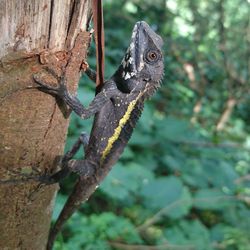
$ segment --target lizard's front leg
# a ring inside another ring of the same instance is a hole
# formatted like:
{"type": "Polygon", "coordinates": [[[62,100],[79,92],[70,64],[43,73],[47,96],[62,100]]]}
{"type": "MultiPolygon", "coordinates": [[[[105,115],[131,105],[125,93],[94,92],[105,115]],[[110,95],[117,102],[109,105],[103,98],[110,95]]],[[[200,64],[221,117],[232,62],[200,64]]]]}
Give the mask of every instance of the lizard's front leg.
{"type": "Polygon", "coordinates": [[[98,93],[90,104],[88,108],[85,108],[81,103],[77,97],[69,93],[67,89],[66,83],[66,79],[64,75],[55,78],[58,80],[58,87],[52,87],[43,81],[36,75],[33,76],[35,82],[39,85],[39,89],[44,92],[60,98],[61,99],[79,116],[83,119],[86,119],[90,117],[99,111],[104,106],[106,102],[110,100],[110,98],[116,94],[118,90],[117,89],[112,87],[112,88],[108,90],[109,91],[103,89],[100,93],[98,93]]]}

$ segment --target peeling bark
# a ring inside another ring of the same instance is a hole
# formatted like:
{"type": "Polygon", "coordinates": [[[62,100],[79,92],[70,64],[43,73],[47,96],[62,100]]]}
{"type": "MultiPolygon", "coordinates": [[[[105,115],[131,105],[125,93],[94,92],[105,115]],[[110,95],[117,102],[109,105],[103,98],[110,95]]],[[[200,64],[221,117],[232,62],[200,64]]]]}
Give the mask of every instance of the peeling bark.
{"type": "MultiPolygon", "coordinates": [[[[72,93],[76,91],[79,79],[81,66],[86,57],[90,34],[85,31],[90,19],[90,0],[68,0],[64,1],[54,0],[1,0],[0,5],[0,29],[1,33],[0,48],[0,160],[0,180],[7,180],[16,178],[14,171],[29,174],[41,174],[47,172],[53,172],[57,166],[58,156],[62,155],[69,121],[65,117],[53,97],[37,90],[32,78],[33,74],[39,73],[46,79],[51,77],[44,68],[51,67],[61,75],[61,67],[65,68],[68,87],[72,93]]],[[[0,249],[45,249],[55,197],[58,186],[55,185],[37,189],[37,182],[16,183],[0,184],[0,249]]]]}

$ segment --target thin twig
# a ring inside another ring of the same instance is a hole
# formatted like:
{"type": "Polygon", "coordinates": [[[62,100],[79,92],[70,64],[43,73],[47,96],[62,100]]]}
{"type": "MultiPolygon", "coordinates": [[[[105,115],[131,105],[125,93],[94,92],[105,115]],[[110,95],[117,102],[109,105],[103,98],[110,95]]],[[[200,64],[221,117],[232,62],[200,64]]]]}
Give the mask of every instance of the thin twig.
{"type": "MultiPolygon", "coordinates": [[[[172,203],[158,211],[157,213],[150,218],[146,220],[143,224],[137,227],[138,232],[139,231],[143,231],[148,227],[156,223],[160,220],[162,216],[167,214],[167,213],[173,209],[190,201],[189,199],[181,199],[183,200],[178,200],[172,203]]],[[[228,200],[236,200],[240,199],[236,196],[217,196],[219,197],[203,198],[197,198],[191,199],[192,203],[197,202],[209,202],[213,201],[213,202],[217,201],[228,200]]]]}
{"type": "Polygon", "coordinates": [[[109,243],[110,245],[119,249],[128,250],[193,250],[196,248],[192,245],[184,245],[166,244],[154,246],[146,245],[127,244],[123,243],[115,242],[111,241],[109,243]]]}
{"type": "Polygon", "coordinates": [[[173,141],[173,143],[180,144],[186,144],[199,147],[205,147],[226,148],[234,148],[241,149],[249,151],[250,149],[246,147],[241,144],[237,143],[217,143],[202,141],[173,141]]]}
{"type": "Polygon", "coordinates": [[[250,174],[246,174],[248,175],[242,176],[238,178],[234,181],[236,184],[240,184],[242,182],[246,181],[250,181],[250,174]]]}

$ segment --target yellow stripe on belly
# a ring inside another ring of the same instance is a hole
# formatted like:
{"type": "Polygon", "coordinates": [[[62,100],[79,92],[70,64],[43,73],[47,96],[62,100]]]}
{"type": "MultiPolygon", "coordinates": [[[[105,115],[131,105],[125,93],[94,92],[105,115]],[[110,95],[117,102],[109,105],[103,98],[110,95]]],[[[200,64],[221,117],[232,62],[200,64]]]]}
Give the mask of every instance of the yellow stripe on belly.
{"type": "Polygon", "coordinates": [[[141,97],[142,93],[138,95],[136,99],[131,102],[128,106],[127,110],[122,118],[120,119],[118,127],[115,129],[113,134],[109,139],[106,147],[102,153],[101,161],[101,165],[102,164],[106,157],[109,153],[111,151],[112,147],[115,142],[119,137],[122,130],[122,129],[126,123],[129,119],[132,112],[139,98],[141,97]]]}

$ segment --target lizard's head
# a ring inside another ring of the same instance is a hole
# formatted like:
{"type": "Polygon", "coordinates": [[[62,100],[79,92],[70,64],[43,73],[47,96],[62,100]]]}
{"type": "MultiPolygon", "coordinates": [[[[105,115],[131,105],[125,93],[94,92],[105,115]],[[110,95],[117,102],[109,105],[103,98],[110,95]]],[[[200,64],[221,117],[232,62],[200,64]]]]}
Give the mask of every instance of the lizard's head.
{"type": "Polygon", "coordinates": [[[119,68],[113,77],[118,77],[121,82],[118,87],[122,90],[128,92],[132,91],[134,89],[144,89],[146,85],[153,89],[160,85],[159,83],[163,76],[163,58],[161,50],[163,43],[162,38],[153,31],[146,22],[142,21],[136,23],[134,27],[130,44],[119,68]]]}

